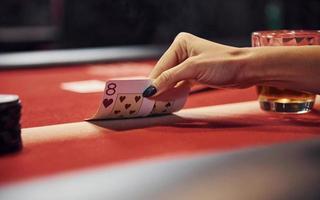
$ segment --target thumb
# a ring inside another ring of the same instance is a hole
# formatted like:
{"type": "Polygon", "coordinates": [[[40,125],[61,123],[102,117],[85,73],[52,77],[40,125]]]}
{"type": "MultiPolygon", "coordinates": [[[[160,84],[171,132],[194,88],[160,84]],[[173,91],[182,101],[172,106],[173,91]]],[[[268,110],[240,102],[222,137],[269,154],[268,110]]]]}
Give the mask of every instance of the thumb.
{"type": "Polygon", "coordinates": [[[170,88],[172,88],[180,81],[193,79],[197,76],[194,65],[193,66],[192,62],[188,59],[178,65],[163,72],[153,81],[152,85],[147,88],[143,93],[143,96],[146,97],[157,96],[170,88]]]}

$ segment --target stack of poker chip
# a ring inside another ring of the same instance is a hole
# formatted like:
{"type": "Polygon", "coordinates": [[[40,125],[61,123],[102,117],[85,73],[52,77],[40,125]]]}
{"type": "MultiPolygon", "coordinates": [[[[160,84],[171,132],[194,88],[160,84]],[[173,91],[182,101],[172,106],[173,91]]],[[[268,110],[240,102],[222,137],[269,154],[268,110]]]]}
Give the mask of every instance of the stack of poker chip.
{"type": "Polygon", "coordinates": [[[20,121],[21,111],[21,106],[19,98],[17,95],[6,95],[0,94],[0,155],[6,153],[15,152],[21,149],[22,148],[21,133],[20,121]]]}

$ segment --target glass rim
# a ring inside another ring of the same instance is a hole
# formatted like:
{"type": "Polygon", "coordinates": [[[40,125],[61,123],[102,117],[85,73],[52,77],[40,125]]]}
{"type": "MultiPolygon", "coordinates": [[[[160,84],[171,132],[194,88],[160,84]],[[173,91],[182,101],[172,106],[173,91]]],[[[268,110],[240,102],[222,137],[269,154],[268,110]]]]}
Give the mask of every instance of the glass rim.
{"type": "Polygon", "coordinates": [[[281,29],[279,30],[268,30],[256,31],[252,32],[251,36],[270,37],[289,37],[306,36],[313,36],[320,37],[320,30],[315,30],[293,29],[292,30],[288,29],[281,29]]]}

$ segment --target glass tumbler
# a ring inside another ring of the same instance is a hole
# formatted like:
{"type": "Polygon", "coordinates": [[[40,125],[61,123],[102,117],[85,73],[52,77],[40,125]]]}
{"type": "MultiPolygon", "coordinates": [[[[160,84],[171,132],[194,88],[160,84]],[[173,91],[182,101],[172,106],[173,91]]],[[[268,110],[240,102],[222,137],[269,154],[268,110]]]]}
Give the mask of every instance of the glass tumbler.
{"type": "MultiPolygon", "coordinates": [[[[315,101],[316,95],[311,93],[292,90],[287,89],[283,88],[266,86],[257,86],[258,99],[260,104],[261,109],[267,111],[283,113],[292,113],[296,114],[309,112],[313,107],[315,101]]],[[[294,30],[276,30],[272,31],[268,31],[252,32],[252,47],[273,46],[293,46],[316,45],[320,45],[320,31],[294,30]]]]}

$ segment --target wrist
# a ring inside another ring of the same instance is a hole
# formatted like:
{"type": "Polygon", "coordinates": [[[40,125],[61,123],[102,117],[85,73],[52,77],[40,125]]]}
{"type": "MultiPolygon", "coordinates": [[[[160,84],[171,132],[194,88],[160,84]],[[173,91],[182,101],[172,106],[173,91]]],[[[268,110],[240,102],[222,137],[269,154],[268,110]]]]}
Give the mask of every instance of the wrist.
{"type": "Polygon", "coordinates": [[[268,82],[268,83],[276,81],[284,81],[285,77],[289,75],[288,72],[286,63],[282,63],[280,58],[285,56],[282,52],[279,47],[251,47],[247,48],[248,54],[247,63],[245,68],[248,78],[254,85],[261,84],[268,82]]]}
{"type": "Polygon", "coordinates": [[[256,48],[246,47],[248,48],[239,48],[239,52],[240,51],[242,56],[237,59],[237,63],[239,63],[240,68],[239,72],[240,72],[238,81],[243,83],[247,83],[247,85],[253,85],[257,84],[262,81],[262,80],[264,76],[262,71],[260,70],[263,68],[261,59],[258,59],[258,58],[256,48]]]}

